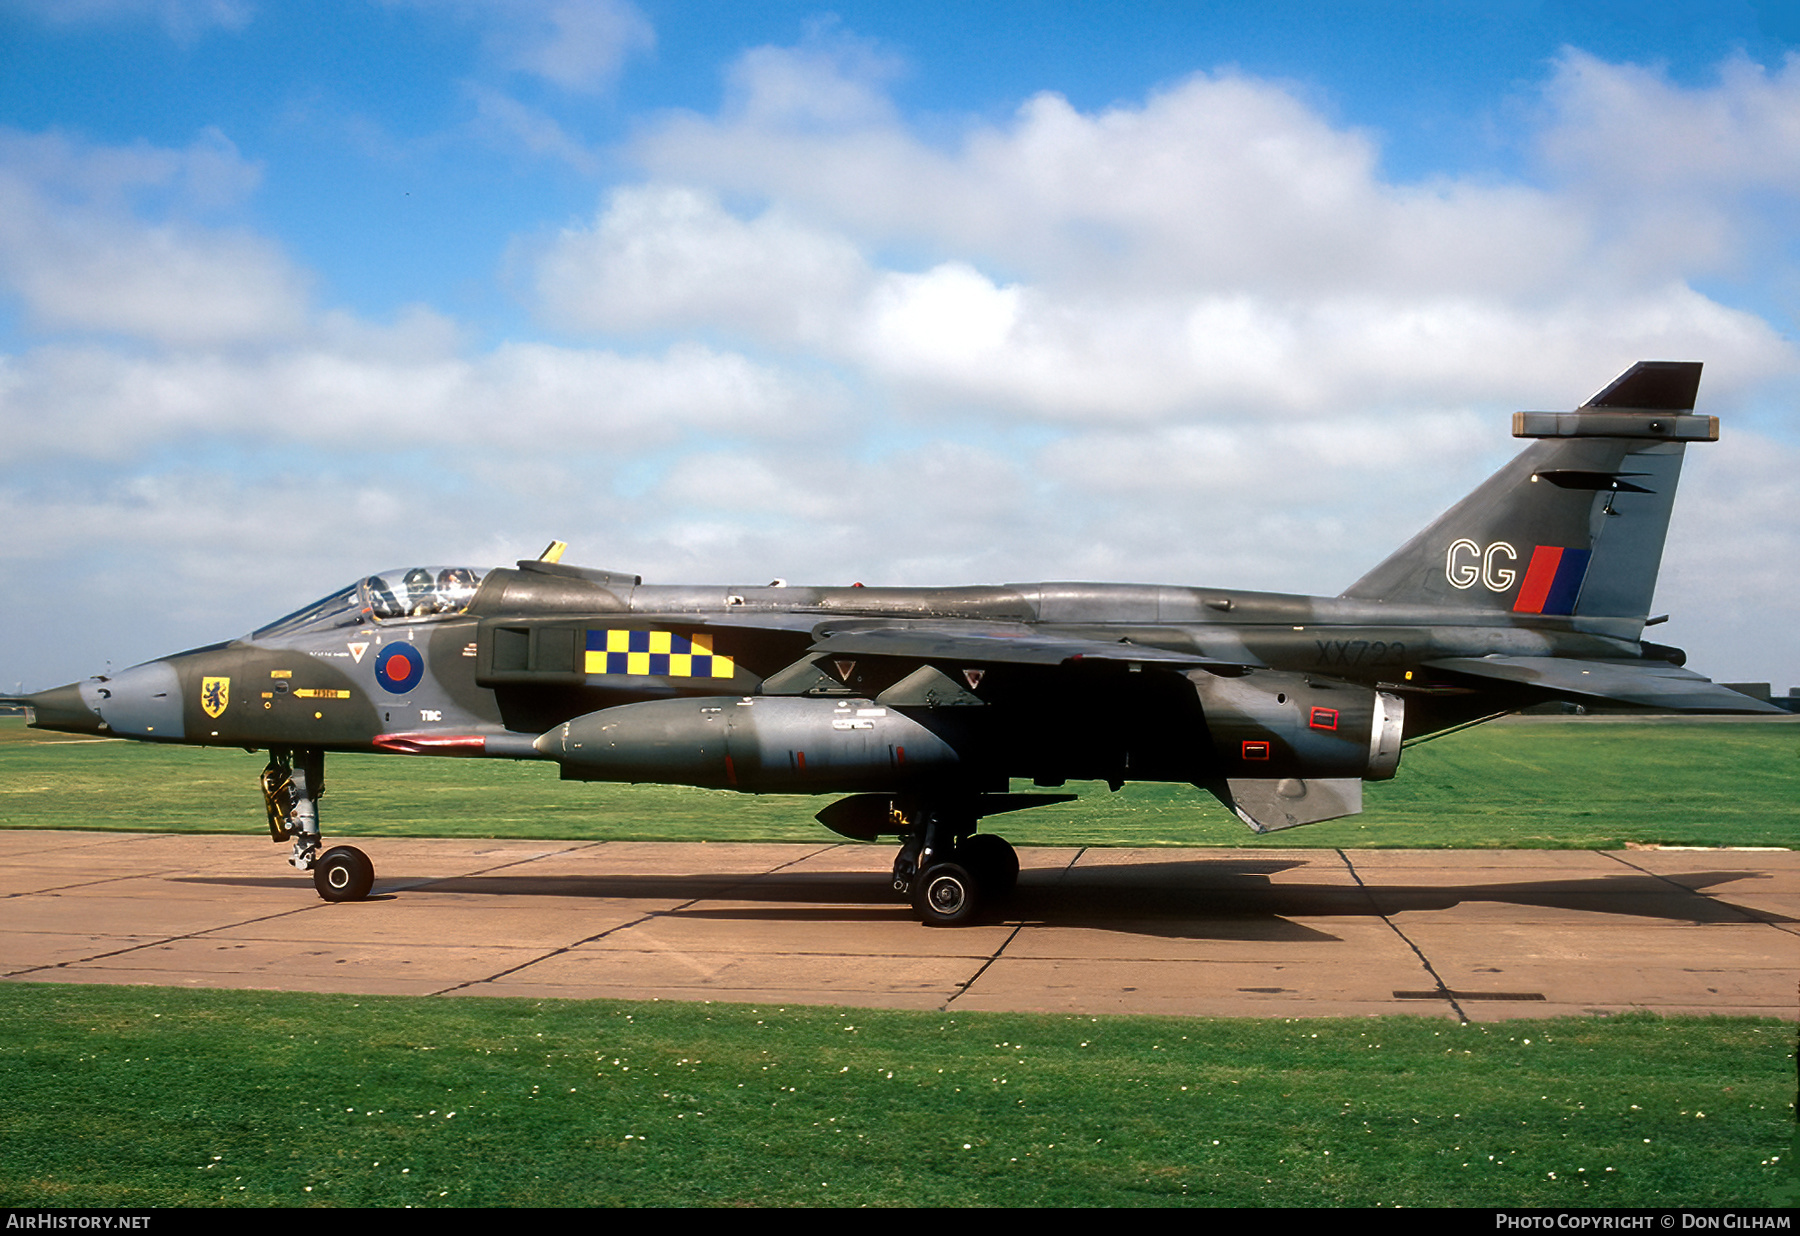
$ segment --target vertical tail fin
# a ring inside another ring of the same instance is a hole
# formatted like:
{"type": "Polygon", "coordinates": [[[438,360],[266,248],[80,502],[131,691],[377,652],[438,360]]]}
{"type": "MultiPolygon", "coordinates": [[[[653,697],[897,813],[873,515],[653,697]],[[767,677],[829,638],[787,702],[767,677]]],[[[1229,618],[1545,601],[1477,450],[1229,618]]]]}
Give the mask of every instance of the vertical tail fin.
{"type": "Polygon", "coordinates": [[[1686,442],[1717,440],[1717,418],[1692,415],[1702,365],[1698,362],[1641,361],[1572,413],[1520,412],[1514,417],[1514,436],[1538,440],[1344,593],[1346,598],[1540,615],[1641,618],[1648,615],[1686,442]]]}

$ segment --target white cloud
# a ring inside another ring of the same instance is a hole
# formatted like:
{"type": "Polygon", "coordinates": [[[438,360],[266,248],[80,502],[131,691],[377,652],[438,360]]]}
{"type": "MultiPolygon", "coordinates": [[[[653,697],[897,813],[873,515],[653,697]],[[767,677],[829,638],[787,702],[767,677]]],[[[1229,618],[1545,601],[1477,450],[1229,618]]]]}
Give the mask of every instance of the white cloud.
{"type": "Polygon", "coordinates": [[[1777,694],[1800,682],[1800,625],[1787,619],[1800,608],[1800,580],[1793,568],[1800,559],[1800,537],[1796,531],[1796,513],[1800,511],[1800,448],[1733,425],[1727,420],[1717,444],[1693,447],[1687,457],[1655,599],[1655,607],[1672,615],[1671,623],[1647,632],[1651,638],[1687,647],[1694,669],[1718,680],[1755,681],[1776,677],[1777,694]]]}
{"type": "Polygon", "coordinates": [[[597,174],[601,165],[600,157],[543,110],[529,106],[494,88],[478,83],[467,83],[465,89],[476,104],[477,116],[472,126],[475,133],[502,149],[522,149],[534,156],[559,160],[586,177],[597,174]]]}
{"type": "MultiPolygon", "coordinates": [[[[1741,385],[1800,368],[1794,347],[1765,321],[1700,294],[1683,272],[1711,250],[1697,241],[1685,255],[1620,245],[1608,229],[1619,202],[1595,198],[1606,177],[1597,173],[1577,191],[1487,180],[1386,183],[1368,135],[1334,127],[1281,86],[1235,75],[1197,76],[1143,103],[1085,115],[1051,94],[1030,100],[1008,126],[973,124],[950,150],[921,141],[885,102],[859,50],[820,45],[750,52],[734,71],[734,99],[718,117],[678,116],[645,135],[635,149],[656,183],[615,192],[591,228],[568,229],[536,256],[540,308],[550,322],[583,330],[718,331],[794,349],[816,349],[892,388],[915,414],[931,407],[1088,423],[1199,418],[1271,411],[1303,416],[1335,407],[1432,408],[1501,399],[1558,400],[1643,356],[1700,357],[1741,385]],[[725,194],[751,195],[767,205],[734,214],[719,205],[725,194]],[[873,256],[898,248],[925,259],[908,268],[873,256]]],[[[1546,147],[1631,120],[1572,105],[1546,147]]],[[[1702,112],[1715,104],[1708,94],[1686,101],[1702,112]]]]}
{"type": "Polygon", "coordinates": [[[134,201],[153,201],[180,212],[210,211],[233,206],[248,198],[261,184],[262,166],[244,159],[230,139],[216,127],[205,127],[187,148],[156,147],[143,140],[119,147],[91,144],[56,130],[36,134],[0,126],[0,167],[9,181],[29,188],[31,194],[65,207],[114,211],[129,209],[134,201]]]}
{"type": "Polygon", "coordinates": [[[692,434],[717,438],[781,436],[840,414],[844,395],[830,377],[782,371],[729,350],[679,340],[652,354],[515,341],[472,352],[455,323],[423,306],[410,306],[385,327],[339,312],[315,313],[306,299],[307,277],[269,242],[245,231],[206,225],[204,215],[234,206],[255,188],[259,174],[220,133],[208,132],[186,150],[96,146],[55,134],[0,133],[0,286],[18,298],[31,324],[60,338],[0,359],[0,454],[15,458],[123,459],[179,441],[284,442],[339,449],[354,444],[439,449],[501,440],[503,451],[637,450],[692,434]]]}
{"type": "Polygon", "coordinates": [[[602,154],[553,114],[554,103],[610,90],[630,56],[652,52],[656,43],[654,27],[628,0],[410,0],[416,7],[454,12],[480,28],[485,55],[477,77],[460,83],[477,112],[469,127],[476,138],[497,147],[561,162],[583,177],[598,177],[606,164],[602,154]],[[496,79],[521,73],[557,88],[534,104],[520,99],[516,86],[531,94],[531,85],[512,81],[500,86],[496,79]]]}
{"type": "Polygon", "coordinates": [[[256,186],[261,170],[243,160],[222,134],[210,129],[186,150],[93,147],[58,134],[0,133],[0,284],[22,300],[29,320],[43,329],[114,333],[170,345],[224,344],[292,335],[306,319],[308,279],[272,243],[247,231],[203,226],[193,216],[236,204],[256,186]],[[146,221],[139,207],[162,217],[146,221]]]}
{"type": "Polygon", "coordinates": [[[307,283],[271,244],[251,235],[204,235],[178,227],[108,227],[91,220],[70,221],[37,215],[15,201],[0,198],[0,249],[4,249],[8,281],[25,302],[33,320],[42,327],[117,333],[168,344],[226,343],[293,333],[302,321],[307,283]]]}
{"type": "Polygon", "coordinates": [[[169,36],[180,42],[190,42],[210,28],[239,30],[248,24],[255,10],[248,0],[11,0],[13,6],[31,12],[49,23],[60,25],[90,25],[132,23],[148,20],[160,25],[169,36]]]}
{"type": "MultiPolygon", "coordinates": [[[[65,334],[0,361],[0,454],[88,487],[19,478],[0,491],[0,556],[35,569],[117,533],[131,553],[195,591],[267,575],[267,545],[294,529],[281,571],[312,580],[290,598],[247,597],[241,625],[265,619],[361,571],[412,558],[504,560],[562,536],[576,558],[670,582],[698,579],[949,583],[1042,578],[1134,579],[1327,592],[1343,587],[1473,485],[1508,453],[1504,414],[1518,407],[1568,408],[1641,357],[1706,360],[1705,408],[1728,416],[1726,442],[1695,451],[1661,593],[1702,671],[1756,678],[1755,656],[1800,657],[1758,614],[1796,599],[1781,572],[1800,557],[1791,412],[1770,410],[1765,392],[1800,376],[1795,348],[1765,319],[1703,293],[1700,276],[1748,253],[1778,263],[1794,236],[1785,102],[1800,72],[1728,69],[1716,88],[1676,90],[1655,73],[1566,57],[1546,96],[1541,180],[1385,180],[1376,137],[1332,123],[1286,87],[1234,74],[1200,75],[1144,101],[1089,113],[1042,94],[1004,123],[970,122],[954,141],[925,140],[885,92],[895,68],[849,40],[815,39],[800,49],[758,49],[737,64],[720,114],[659,120],[633,146],[646,180],[609,189],[592,220],[515,248],[544,323],[575,338],[479,343],[443,313],[415,305],[385,325],[309,307],[304,277],[267,241],[210,221],[254,191],[257,169],[217,137],[179,151],[0,136],[0,273],[33,320],[65,334]],[[1788,161],[1778,170],[1716,145],[1759,143],[1788,161]],[[1732,430],[1747,403],[1771,437],[1732,430]],[[206,464],[159,464],[199,446],[206,464]]],[[[597,158],[549,116],[482,87],[489,122],[578,167],[597,158]]],[[[522,9],[544,33],[553,5],[522,9]]]]}
{"type": "Polygon", "coordinates": [[[1478,468],[1504,440],[1495,431],[1499,426],[1469,412],[1385,418],[1348,414],[1338,418],[1270,426],[1251,422],[1097,431],[1066,437],[1045,448],[1039,462],[1045,473],[1072,491],[1159,505],[1174,504],[1244,510],[1269,497],[1290,508],[1340,507],[1357,497],[1379,500],[1378,486],[1389,491],[1404,484],[1403,477],[1478,468]]]}
{"type": "Polygon", "coordinates": [[[642,356],[514,342],[473,358],[436,350],[424,328],[411,351],[377,356],[369,345],[345,346],[342,323],[333,329],[331,346],[290,346],[259,354],[205,352],[146,357],[99,346],[41,348],[0,364],[0,422],[9,426],[0,453],[15,458],[128,459],[157,445],[202,438],[241,443],[303,443],[330,449],[486,450],[505,455],[629,452],[679,441],[687,434],[754,438],[781,437],[842,416],[844,395],[830,381],[783,372],[695,344],[677,344],[660,355],[642,356]]]}
{"type": "Polygon", "coordinates": [[[482,40],[490,57],[504,70],[531,74],[569,92],[586,93],[605,89],[613,82],[628,56],[651,51],[656,44],[654,27],[637,7],[625,0],[411,0],[417,7],[456,11],[482,28],[482,40]]]}
{"type": "Polygon", "coordinates": [[[1279,85],[1229,74],[1196,76],[1142,104],[1082,115],[1056,94],[1041,94],[1023,105],[1008,127],[972,124],[955,150],[939,149],[912,136],[890,109],[869,102],[870,86],[849,76],[858,67],[811,52],[758,49],[755,73],[740,70],[746,97],[718,118],[676,117],[640,140],[636,154],[657,178],[765,196],[811,212],[860,236],[927,243],[1046,279],[1147,290],[1255,287],[1276,291],[1388,288],[1429,292],[1515,290],[1554,276],[1588,244],[1581,220],[1566,218],[1555,201],[1522,186],[1386,185],[1377,178],[1377,146],[1363,133],[1335,128],[1279,85]]]}
{"type": "Polygon", "coordinates": [[[918,275],[895,273],[885,276],[867,305],[867,350],[892,370],[923,376],[946,371],[959,371],[993,362],[1013,339],[1020,320],[1021,294],[1017,287],[998,287],[965,263],[949,262],[918,275]]]}
{"type": "Polygon", "coordinates": [[[424,560],[489,564],[535,553],[538,530],[520,519],[510,545],[469,519],[472,509],[493,528],[503,526],[504,511],[495,504],[445,501],[441,494],[400,479],[342,476],[335,467],[281,466],[278,459],[260,458],[241,468],[179,467],[173,470],[0,485],[0,628],[7,630],[7,691],[22,677],[30,690],[208,642],[236,637],[372,570],[424,560]]]}
{"type": "Polygon", "coordinates": [[[681,188],[646,186],[616,191],[591,228],[565,230],[536,256],[535,279],[543,313],[555,322],[595,331],[663,330],[671,326],[725,327],[755,339],[798,345],[824,343],[835,331],[834,321],[867,290],[874,277],[853,244],[843,237],[809,228],[773,210],[747,223],[727,213],[711,195],[681,188]]]}
{"type": "Polygon", "coordinates": [[[882,54],[873,44],[836,30],[828,24],[815,25],[801,45],[791,48],[764,46],[745,51],[728,70],[725,114],[742,129],[779,128],[790,132],[859,133],[871,126],[894,126],[899,114],[882,88],[900,76],[904,65],[894,57],[882,54]]]}
{"type": "Polygon", "coordinates": [[[900,584],[986,583],[1029,576],[1055,558],[1051,543],[1084,520],[1083,512],[1056,511],[1054,494],[1037,484],[1031,454],[956,442],[937,441],[861,459],[832,442],[695,454],[678,462],[660,484],[632,504],[630,515],[644,542],[640,568],[653,583],[697,578],[738,580],[786,577],[798,582],[853,582],[900,584]]]}
{"type": "Polygon", "coordinates": [[[494,5],[497,21],[491,36],[501,50],[508,67],[536,74],[567,90],[582,91],[596,90],[610,83],[629,54],[650,51],[656,45],[653,27],[637,8],[623,0],[499,0],[494,5]]]}
{"type": "Polygon", "coordinates": [[[1540,154],[1562,188],[1602,223],[1621,260],[1693,275],[1740,268],[1771,234],[1792,236],[1792,220],[1800,211],[1800,52],[1791,52],[1773,73],[1740,54],[1721,64],[1716,86],[1680,87],[1661,71],[1630,64],[1610,64],[1573,49],[1562,56],[1545,95],[1553,116],[1540,136],[1540,154]]]}
{"type": "Polygon", "coordinates": [[[966,261],[948,260],[917,273],[874,266],[855,236],[801,221],[778,205],[747,221],[728,212],[707,192],[664,185],[617,191],[590,227],[566,229],[532,255],[540,312],[556,325],[588,331],[717,332],[844,362],[898,394],[914,412],[933,407],[1076,422],[1157,421],[1266,412],[1303,416],[1334,408],[1433,407],[1496,399],[1577,401],[1636,358],[1701,356],[1744,383],[1793,366],[1793,351],[1765,321],[1710,300],[1682,283],[1618,289],[1574,279],[1550,298],[1330,288],[1304,295],[1244,289],[1087,286],[1065,279],[1002,284],[966,261]]]}
{"type": "Polygon", "coordinates": [[[1611,192],[1635,197],[1647,190],[1734,193],[1747,188],[1770,187],[1800,194],[1800,52],[1791,52],[1773,73],[1740,53],[1720,65],[1717,86],[1683,87],[1671,82],[1663,71],[1632,64],[1612,64],[1572,48],[1563,53],[1545,93],[1555,116],[1540,138],[1545,157],[1569,179],[1612,186],[1611,192]]]}

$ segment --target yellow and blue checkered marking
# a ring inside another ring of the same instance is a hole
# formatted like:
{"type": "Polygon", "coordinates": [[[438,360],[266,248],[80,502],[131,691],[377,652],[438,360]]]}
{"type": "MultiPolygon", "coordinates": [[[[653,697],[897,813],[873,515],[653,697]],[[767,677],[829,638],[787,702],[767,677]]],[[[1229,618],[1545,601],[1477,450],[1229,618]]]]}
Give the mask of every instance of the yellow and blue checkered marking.
{"type": "Polygon", "coordinates": [[[713,652],[713,635],[705,633],[683,636],[667,631],[635,629],[631,630],[589,630],[586,637],[584,670],[589,674],[706,678],[732,678],[735,674],[734,659],[713,652]]]}

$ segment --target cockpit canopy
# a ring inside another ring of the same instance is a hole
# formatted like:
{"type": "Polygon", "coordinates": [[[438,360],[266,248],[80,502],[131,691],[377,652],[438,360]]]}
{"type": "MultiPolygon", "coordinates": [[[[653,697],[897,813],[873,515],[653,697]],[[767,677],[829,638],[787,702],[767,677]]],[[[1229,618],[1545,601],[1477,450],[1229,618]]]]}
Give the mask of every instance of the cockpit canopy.
{"type": "Polygon", "coordinates": [[[466,610],[484,573],[465,567],[411,567],[368,577],[362,584],[365,602],[376,621],[382,621],[399,618],[459,614],[466,610]]]}
{"type": "Polygon", "coordinates": [[[384,571],[370,576],[253,632],[252,638],[268,638],[310,629],[326,629],[372,622],[381,623],[452,616],[466,611],[488,569],[453,566],[417,566],[384,571]]]}

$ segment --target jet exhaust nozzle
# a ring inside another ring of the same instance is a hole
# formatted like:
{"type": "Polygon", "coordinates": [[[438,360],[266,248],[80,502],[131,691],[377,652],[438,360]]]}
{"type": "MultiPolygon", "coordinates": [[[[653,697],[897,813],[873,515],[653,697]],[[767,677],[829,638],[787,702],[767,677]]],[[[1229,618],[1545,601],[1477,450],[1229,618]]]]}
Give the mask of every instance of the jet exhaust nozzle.
{"type": "Polygon", "coordinates": [[[1260,778],[1352,778],[1381,781],[1393,777],[1399,763],[1404,723],[1404,700],[1390,692],[1294,672],[1257,671],[1239,678],[1224,678],[1198,671],[1190,674],[1203,708],[1210,750],[1206,754],[1215,775],[1260,778]]]}

